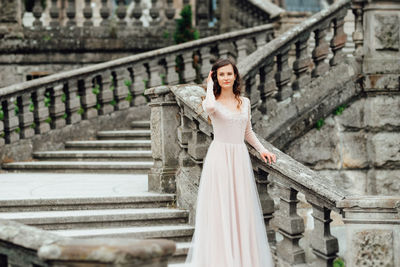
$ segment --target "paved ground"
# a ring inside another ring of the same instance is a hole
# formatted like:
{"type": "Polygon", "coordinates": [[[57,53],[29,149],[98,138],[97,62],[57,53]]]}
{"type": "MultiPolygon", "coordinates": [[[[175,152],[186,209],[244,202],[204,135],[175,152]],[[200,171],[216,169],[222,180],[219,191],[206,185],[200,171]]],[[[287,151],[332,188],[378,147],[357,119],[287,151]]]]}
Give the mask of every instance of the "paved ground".
{"type": "Polygon", "coordinates": [[[152,194],[147,192],[148,188],[148,180],[147,175],[135,174],[93,174],[47,173],[27,173],[0,173],[0,200],[5,200],[53,198],[71,198],[106,197],[133,196],[136,194],[152,194]]]}

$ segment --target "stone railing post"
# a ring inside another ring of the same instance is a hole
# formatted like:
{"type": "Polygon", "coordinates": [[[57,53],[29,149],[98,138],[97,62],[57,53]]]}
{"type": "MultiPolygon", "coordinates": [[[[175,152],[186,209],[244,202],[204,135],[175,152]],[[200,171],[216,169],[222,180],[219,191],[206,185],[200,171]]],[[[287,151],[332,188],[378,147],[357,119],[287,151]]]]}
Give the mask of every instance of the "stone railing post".
{"type": "Polygon", "coordinates": [[[49,111],[47,105],[49,105],[45,103],[45,98],[48,99],[48,96],[44,95],[46,94],[46,89],[44,88],[40,88],[33,94],[34,109],[35,129],[35,133],[40,134],[50,131],[50,126],[48,122],[45,121],[48,120],[49,116],[49,111]]]}
{"type": "Polygon", "coordinates": [[[59,16],[60,11],[58,7],[58,0],[51,0],[50,17],[51,17],[50,26],[51,28],[56,29],[60,27],[59,16]]]}
{"type": "Polygon", "coordinates": [[[122,110],[128,108],[131,104],[127,101],[127,97],[129,93],[128,87],[127,83],[131,82],[130,75],[127,69],[125,68],[120,68],[116,70],[115,69],[116,77],[116,85],[114,93],[114,97],[116,98],[117,103],[115,107],[118,110],[122,110]]]}
{"type": "Polygon", "coordinates": [[[32,99],[30,94],[25,94],[20,97],[19,110],[19,123],[21,130],[21,138],[29,138],[35,135],[35,133],[33,127],[34,118],[33,113],[33,104],[32,99]]]}
{"type": "Polygon", "coordinates": [[[317,201],[313,199],[308,198],[307,201],[312,205],[313,209],[312,215],[314,219],[314,228],[311,234],[311,246],[316,259],[313,266],[324,267],[329,267],[333,266],[333,262],[336,258],[339,247],[337,238],[331,235],[330,230],[330,223],[332,220],[330,217],[331,210],[323,206],[317,201]]]}
{"type": "Polygon", "coordinates": [[[85,0],[85,6],[83,10],[83,14],[85,19],[83,25],[85,27],[91,27],[93,26],[93,22],[92,19],[93,13],[91,5],[91,0],[85,0]]]}
{"type": "Polygon", "coordinates": [[[280,52],[277,56],[277,71],[275,75],[275,78],[278,89],[278,99],[281,101],[286,99],[290,97],[293,93],[293,91],[289,84],[291,76],[292,76],[292,70],[289,66],[289,65],[288,61],[289,57],[290,46],[285,46],[280,52]]]}
{"type": "Polygon", "coordinates": [[[78,93],[78,81],[76,80],[70,80],[67,85],[67,90],[65,90],[66,98],[66,103],[67,123],[70,124],[74,124],[80,121],[81,121],[81,115],[79,111],[81,107],[80,101],[78,93]]]}
{"type": "Polygon", "coordinates": [[[305,85],[309,83],[311,79],[310,74],[308,71],[311,63],[311,59],[307,51],[308,46],[308,42],[310,34],[308,31],[307,33],[300,36],[298,42],[296,42],[296,59],[293,64],[293,70],[296,75],[296,79],[292,85],[293,90],[299,90],[305,85]]]}
{"type": "Polygon", "coordinates": [[[400,218],[400,198],[397,196],[390,197],[380,196],[361,196],[355,197],[347,198],[339,202],[337,206],[343,210],[343,222],[345,223],[347,232],[346,237],[346,252],[345,256],[346,266],[385,266],[400,267],[400,256],[399,252],[400,236],[399,226],[400,218]]]}
{"type": "Polygon", "coordinates": [[[52,90],[50,95],[51,99],[49,110],[51,121],[51,128],[55,129],[59,129],[64,127],[66,125],[66,121],[64,116],[66,109],[65,110],[65,105],[63,101],[64,90],[64,86],[63,84],[59,84],[55,86],[54,86],[52,90]]]}
{"type": "Polygon", "coordinates": [[[43,25],[42,21],[40,19],[42,15],[43,11],[42,5],[41,4],[41,0],[35,0],[33,10],[33,14],[35,18],[34,22],[33,23],[33,27],[36,29],[41,29],[43,25]]]}
{"type": "Polygon", "coordinates": [[[90,119],[96,117],[98,114],[97,110],[95,109],[97,100],[97,98],[93,91],[94,84],[93,83],[93,77],[89,76],[84,79],[85,80],[80,80],[80,83],[78,87],[79,89],[80,97],[82,106],[84,110],[83,114],[83,119],[90,119]]]}
{"type": "Polygon", "coordinates": [[[112,83],[113,78],[112,77],[111,71],[106,71],[101,75],[101,79],[100,92],[98,97],[101,106],[98,113],[102,115],[110,113],[114,111],[114,108],[111,101],[114,99],[114,92],[115,88],[112,83]]]}
{"type": "Polygon", "coordinates": [[[100,14],[102,18],[102,20],[100,24],[103,27],[108,27],[110,24],[109,18],[110,14],[110,11],[108,5],[108,0],[101,0],[102,5],[101,6],[100,10],[100,14]]]}
{"type": "Polygon", "coordinates": [[[177,72],[176,71],[176,55],[174,54],[170,54],[172,55],[167,55],[166,59],[167,71],[167,81],[168,85],[174,85],[179,83],[179,76],[177,72]]]}
{"type": "Polygon", "coordinates": [[[325,38],[326,36],[326,32],[329,27],[329,23],[325,21],[314,33],[315,35],[315,47],[312,53],[312,56],[315,66],[312,72],[312,77],[318,77],[326,73],[329,69],[329,65],[325,61],[329,53],[329,45],[325,38]]]}
{"type": "Polygon", "coordinates": [[[66,12],[67,18],[68,16],[67,26],[75,26],[76,24],[75,15],[76,17],[76,11],[75,0],[68,0],[68,6],[66,12]]]}
{"type": "Polygon", "coordinates": [[[300,265],[305,263],[305,252],[299,245],[299,240],[303,237],[303,233],[305,229],[303,218],[297,214],[297,202],[298,204],[297,196],[298,192],[286,185],[279,184],[280,190],[280,200],[279,211],[276,212],[275,219],[275,223],[279,228],[279,233],[283,235],[283,240],[277,243],[277,253],[279,258],[285,261],[292,266],[300,265]]]}
{"type": "Polygon", "coordinates": [[[6,143],[10,144],[14,142],[19,140],[19,124],[18,117],[15,111],[16,103],[16,98],[10,98],[3,102],[2,108],[4,113],[4,127],[5,137],[6,143]]]}
{"type": "Polygon", "coordinates": [[[353,41],[355,45],[355,47],[354,56],[357,58],[355,59],[362,60],[363,50],[364,33],[363,28],[363,4],[364,0],[352,0],[352,8],[354,16],[354,22],[355,28],[353,33],[352,34],[353,41]]]}
{"type": "Polygon", "coordinates": [[[178,168],[178,160],[180,149],[177,136],[176,131],[180,123],[179,108],[173,94],[167,86],[161,86],[145,90],[145,94],[151,98],[149,105],[151,108],[151,116],[150,120],[151,132],[151,147],[154,164],[149,173],[149,191],[175,193],[176,190],[175,175],[178,168]]]}
{"type": "Polygon", "coordinates": [[[330,61],[330,65],[333,66],[337,65],[343,61],[346,55],[343,51],[343,47],[345,46],[347,40],[347,36],[344,31],[344,23],[345,23],[344,19],[347,13],[347,9],[343,9],[334,21],[334,37],[332,38],[330,46],[334,54],[333,58],[330,61]]]}

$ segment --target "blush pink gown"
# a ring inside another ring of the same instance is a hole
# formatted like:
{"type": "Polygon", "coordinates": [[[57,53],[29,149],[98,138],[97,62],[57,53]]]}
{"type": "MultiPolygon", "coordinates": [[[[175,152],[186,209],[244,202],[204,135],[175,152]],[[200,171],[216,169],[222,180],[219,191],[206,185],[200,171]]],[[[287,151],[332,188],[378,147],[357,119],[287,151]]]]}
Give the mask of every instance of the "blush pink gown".
{"type": "Polygon", "coordinates": [[[210,145],[204,161],[198,193],[194,236],[184,266],[197,267],[272,267],[273,263],[266,233],[261,207],[248,151],[244,141],[246,140],[259,151],[266,151],[253,132],[251,125],[251,111],[249,98],[241,97],[242,101],[241,110],[236,112],[230,110],[222,104],[216,101],[212,88],[214,82],[210,81],[207,86],[207,92],[206,97],[202,104],[204,110],[211,118],[214,134],[214,139],[210,145]]]}

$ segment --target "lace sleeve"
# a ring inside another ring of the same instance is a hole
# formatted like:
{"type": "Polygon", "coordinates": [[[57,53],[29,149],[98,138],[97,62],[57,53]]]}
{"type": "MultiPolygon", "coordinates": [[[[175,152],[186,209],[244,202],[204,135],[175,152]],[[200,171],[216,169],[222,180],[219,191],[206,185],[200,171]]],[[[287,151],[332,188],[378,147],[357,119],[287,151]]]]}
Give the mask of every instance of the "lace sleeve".
{"type": "Polygon", "coordinates": [[[207,89],[206,96],[202,103],[203,110],[207,113],[210,114],[214,113],[216,108],[216,101],[213,90],[213,85],[214,85],[212,80],[210,80],[207,84],[207,89]]]}
{"type": "Polygon", "coordinates": [[[268,151],[261,143],[256,136],[252,128],[251,119],[251,107],[250,100],[247,98],[245,98],[248,109],[248,119],[245,132],[245,140],[259,152],[259,153],[264,152],[268,152],[268,151]]]}

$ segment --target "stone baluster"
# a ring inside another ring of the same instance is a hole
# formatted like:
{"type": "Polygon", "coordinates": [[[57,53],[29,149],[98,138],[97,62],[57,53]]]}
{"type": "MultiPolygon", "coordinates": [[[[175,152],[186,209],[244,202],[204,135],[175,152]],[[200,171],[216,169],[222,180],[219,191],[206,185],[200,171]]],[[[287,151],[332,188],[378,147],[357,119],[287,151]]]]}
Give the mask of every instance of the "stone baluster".
{"type": "Polygon", "coordinates": [[[84,111],[82,115],[83,119],[90,119],[96,117],[98,113],[96,109],[97,99],[96,95],[93,93],[93,89],[94,85],[92,80],[93,78],[89,76],[84,79],[85,80],[80,80],[78,83],[78,88],[82,107],[84,111]]]}
{"type": "Polygon", "coordinates": [[[151,117],[150,121],[151,125],[151,149],[154,162],[154,167],[152,167],[148,175],[148,186],[150,191],[172,193],[176,193],[176,187],[175,176],[178,166],[178,157],[180,150],[179,143],[177,137],[176,130],[179,126],[179,107],[176,102],[175,97],[168,87],[164,86],[151,88],[145,91],[146,95],[150,96],[151,100],[149,105],[151,108],[151,117]]]}
{"type": "Polygon", "coordinates": [[[91,0],[85,0],[85,6],[83,10],[83,14],[85,18],[83,25],[85,27],[91,27],[93,26],[93,22],[92,19],[93,13],[91,5],[91,0]]]}
{"type": "Polygon", "coordinates": [[[257,35],[255,39],[256,39],[256,49],[258,49],[265,45],[267,42],[268,34],[270,33],[266,32],[262,32],[258,34],[257,35]]]}
{"type": "Polygon", "coordinates": [[[100,9],[100,14],[102,18],[102,20],[100,24],[103,27],[108,27],[110,24],[109,18],[110,14],[110,11],[108,5],[108,0],[101,0],[102,5],[100,9]]]}
{"type": "Polygon", "coordinates": [[[175,9],[173,6],[173,0],[167,0],[167,7],[165,10],[165,15],[167,19],[165,26],[168,32],[171,34],[174,32],[175,26],[174,18],[175,14],[175,9]]]}
{"type": "Polygon", "coordinates": [[[52,28],[58,28],[60,27],[59,16],[58,0],[51,0],[50,17],[51,17],[50,26],[52,28]]]}
{"type": "Polygon", "coordinates": [[[154,58],[150,60],[149,65],[150,80],[149,81],[149,87],[153,87],[162,85],[161,73],[160,71],[161,65],[160,67],[158,58],[154,58]]]}
{"type": "Polygon", "coordinates": [[[127,14],[126,6],[125,1],[126,0],[118,0],[118,7],[116,11],[116,13],[119,19],[118,24],[119,27],[125,27],[127,24],[126,20],[125,22],[125,18],[127,14]]]}
{"type": "MultiPolygon", "coordinates": [[[[5,136],[4,127],[4,123],[1,119],[0,121],[0,147],[4,145],[5,143],[5,136]]],[[[1,262],[1,257],[0,259],[0,264],[1,262]]]]}
{"type": "Polygon", "coordinates": [[[236,42],[238,53],[237,61],[238,63],[245,59],[250,52],[250,48],[249,41],[251,40],[247,39],[241,39],[236,42]]]}
{"type": "Polygon", "coordinates": [[[275,223],[279,228],[279,232],[283,237],[283,239],[277,243],[277,253],[279,258],[287,262],[291,267],[305,263],[305,252],[299,245],[299,240],[303,237],[304,227],[304,220],[297,213],[297,203],[299,202],[297,199],[297,191],[290,187],[282,184],[280,184],[280,206],[279,211],[276,212],[275,216],[276,220],[275,223]]]}
{"type": "Polygon", "coordinates": [[[310,33],[308,32],[300,35],[299,39],[296,43],[296,59],[293,63],[293,70],[296,76],[296,80],[293,82],[292,86],[293,90],[298,90],[309,83],[311,80],[310,74],[308,71],[312,62],[310,56],[307,52],[308,52],[308,42],[310,33]]]}
{"type": "Polygon", "coordinates": [[[197,24],[201,33],[207,31],[208,27],[208,9],[207,4],[205,0],[199,0],[195,2],[197,3],[196,9],[197,13],[196,17],[197,19],[197,24]]]}
{"type": "Polygon", "coordinates": [[[198,123],[191,122],[189,125],[191,129],[191,138],[188,143],[188,149],[187,151],[190,156],[191,160],[195,163],[199,164],[203,162],[204,157],[205,158],[210,142],[209,144],[209,139],[207,135],[200,130],[199,127],[198,123]]]}
{"type": "Polygon", "coordinates": [[[258,192],[260,197],[260,201],[267,233],[268,241],[272,249],[276,247],[276,236],[275,231],[271,227],[270,222],[273,217],[275,210],[275,206],[273,200],[268,192],[268,186],[270,183],[268,176],[269,174],[259,169],[255,174],[256,183],[258,188],[258,192]]]}
{"type": "Polygon", "coordinates": [[[114,107],[118,110],[122,110],[128,108],[129,108],[130,104],[127,100],[127,96],[129,95],[129,89],[127,85],[127,83],[132,83],[129,71],[125,68],[119,68],[115,71],[116,77],[115,76],[116,81],[116,85],[114,93],[115,99],[116,97],[117,105],[114,107]]]}
{"type": "Polygon", "coordinates": [[[33,14],[35,18],[34,22],[33,23],[33,27],[38,29],[42,28],[43,25],[41,20],[40,19],[42,15],[43,11],[42,5],[41,4],[41,0],[35,0],[33,10],[33,14]]]}
{"type": "Polygon", "coordinates": [[[18,113],[19,121],[19,125],[21,132],[21,138],[24,139],[29,138],[35,135],[35,132],[33,128],[34,118],[34,113],[33,115],[34,108],[31,96],[30,94],[23,94],[19,99],[19,104],[18,102],[19,110],[19,115],[18,113]]]}
{"type": "Polygon", "coordinates": [[[35,133],[38,134],[42,134],[47,132],[50,131],[49,116],[49,111],[48,107],[49,101],[49,97],[47,93],[45,88],[38,88],[33,95],[34,109],[34,113],[35,133]]]}
{"type": "Polygon", "coordinates": [[[5,142],[8,144],[14,143],[14,142],[19,140],[20,138],[20,133],[19,122],[18,117],[16,113],[16,100],[15,98],[12,98],[5,100],[2,105],[2,108],[4,116],[4,126],[5,142]]]}
{"type": "Polygon", "coordinates": [[[352,34],[352,38],[355,45],[355,48],[354,55],[357,60],[362,60],[363,52],[364,35],[363,24],[363,1],[358,0],[356,1],[352,0],[352,8],[354,16],[355,26],[354,32],[352,34]]]}
{"type": "Polygon", "coordinates": [[[312,53],[312,56],[314,63],[315,66],[312,72],[312,77],[318,77],[326,73],[329,69],[329,65],[325,61],[329,53],[329,45],[325,38],[326,36],[326,31],[329,26],[329,22],[322,22],[318,29],[314,32],[315,36],[315,48],[312,53]]]}
{"type": "Polygon", "coordinates": [[[145,96],[144,98],[143,93],[145,90],[145,82],[147,75],[145,67],[142,62],[139,62],[134,64],[133,69],[134,83],[133,81],[134,95],[134,105],[141,105],[146,103],[147,102],[145,96]]]}
{"type": "Polygon", "coordinates": [[[292,76],[292,70],[289,66],[288,61],[290,46],[291,45],[287,45],[280,50],[276,60],[277,64],[277,72],[275,75],[276,84],[278,88],[278,92],[277,96],[279,101],[282,101],[290,97],[293,93],[292,89],[289,84],[290,80],[292,76]]]}
{"type": "Polygon", "coordinates": [[[65,114],[66,114],[65,102],[64,97],[65,97],[64,92],[64,86],[63,84],[59,84],[54,87],[53,88],[50,92],[51,101],[50,105],[49,110],[51,121],[50,126],[51,124],[51,128],[55,129],[59,129],[65,126],[66,125],[66,121],[64,115],[65,114]]]}
{"type": "Polygon", "coordinates": [[[140,18],[142,15],[142,9],[140,5],[141,0],[134,0],[135,4],[134,9],[133,9],[131,14],[131,18],[134,18],[133,26],[139,29],[141,28],[143,24],[140,18]]]}
{"type": "Polygon", "coordinates": [[[183,6],[189,5],[190,4],[190,0],[183,0],[183,6]]]}
{"type": "Polygon", "coordinates": [[[81,121],[81,114],[80,109],[81,111],[80,97],[78,94],[78,82],[75,80],[70,80],[64,89],[64,92],[66,96],[66,105],[65,103],[66,108],[67,120],[66,118],[67,124],[74,124],[80,121],[81,121]]]}
{"type": "Polygon", "coordinates": [[[202,63],[201,68],[201,74],[203,79],[207,78],[209,73],[210,72],[212,67],[211,60],[212,57],[211,52],[211,48],[208,46],[204,46],[200,48],[201,60],[202,63]]]}
{"type": "Polygon", "coordinates": [[[236,59],[235,47],[234,47],[232,42],[225,42],[227,41],[223,42],[218,45],[219,55],[220,58],[225,58],[233,60],[235,63],[236,59]]]}
{"type": "Polygon", "coordinates": [[[183,59],[184,69],[183,74],[184,80],[186,83],[193,82],[196,78],[196,72],[193,66],[193,53],[191,50],[183,53],[183,59]]]}
{"type": "Polygon", "coordinates": [[[75,26],[76,24],[75,15],[76,17],[76,11],[75,0],[68,0],[68,6],[66,12],[67,18],[68,16],[67,26],[75,26]]]}
{"type": "Polygon", "coordinates": [[[345,45],[347,40],[347,36],[344,31],[344,22],[345,24],[344,17],[345,17],[347,13],[347,9],[342,9],[334,21],[334,36],[331,41],[330,46],[334,54],[330,61],[330,65],[333,66],[337,65],[343,61],[345,57],[345,53],[343,52],[343,48],[345,45]]]}
{"type": "Polygon", "coordinates": [[[278,91],[274,77],[275,76],[274,65],[274,58],[271,56],[265,59],[264,65],[260,68],[260,96],[261,100],[260,111],[264,114],[273,110],[276,104],[276,99],[278,91]]]}
{"type": "Polygon", "coordinates": [[[102,115],[108,114],[115,110],[111,102],[114,98],[114,93],[115,87],[113,83],[114,78],[113,77],[111,72],[110,71],[106,71],[99,79],[100,88],[100,92],[98,96],[99,103],[100,105],[99,114],[102,115]]]}
{"type": "Polygon", "coordinates": [[[176,71],[176,56],[175,54],[171,54],[166,57],[167,71],[167,84],[170,85],[174,85],[179,83],[179,76],[177,72],[176,71]]]}
{"type": "Polygon", "coordinates": [[[337,238],[331,235],[330,230],[330,223],[332,220],[330,217],[331,210],[325,207],[321,206],[314,198],[310,199],[307,198],[308,202],[312,205],[313,209],[312,215],[314,219],[314,228],[311,234],[311,246],[316,257],[316,259],[313,264],[315,266],[328,267],[333,266],[333,262],[337,257],[337,252],[339,251],[339,247],[337,238]]]}
{"type": "Polygon", "coordinates": [[[250,74],[248,78],[245,82],[246,92],[247,93],[249,98],[250,98],[251,105],[253,109],[251,113],[252,115],[252,120],[253,122],[258,121],[261,117],[262,115],[258,108],[259,107],[260,97],[260,92],[258,89],[258,84],[257,80],[259,80],[259,74],[255,72],[251,74],[250,74]]]}
{"type": "Polygon", "coordinates": [[[150,9],[150,15],[152,19],[150,22],[150,25],[154,27],[159,25],[160,21],[158,18],[159,18],[159,8],[157,6],[157,0],[151,0],[152,4],[152,7],[150,9]]]}

